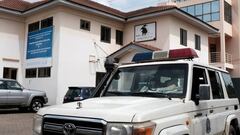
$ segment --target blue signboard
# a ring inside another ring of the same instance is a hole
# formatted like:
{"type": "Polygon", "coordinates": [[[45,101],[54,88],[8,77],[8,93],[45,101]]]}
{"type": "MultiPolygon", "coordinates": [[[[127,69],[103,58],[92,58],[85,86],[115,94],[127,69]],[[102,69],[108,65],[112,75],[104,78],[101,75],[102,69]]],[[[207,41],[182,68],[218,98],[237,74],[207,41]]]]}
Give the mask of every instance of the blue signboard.
{"type": "Polygon", "coordinates": [[[28,35],[27,51],[27,55],[26,59],[46,58],[48,58],[52,57],[52,45],[53,31],[53,27],[48,27],[35,32],[30,32],[28,35]]]}

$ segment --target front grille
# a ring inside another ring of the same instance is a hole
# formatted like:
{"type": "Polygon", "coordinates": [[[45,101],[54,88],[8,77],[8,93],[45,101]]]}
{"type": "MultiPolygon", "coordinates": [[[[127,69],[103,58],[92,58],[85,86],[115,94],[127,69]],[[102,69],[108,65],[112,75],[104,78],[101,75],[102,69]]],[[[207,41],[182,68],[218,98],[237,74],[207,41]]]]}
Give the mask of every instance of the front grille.
{"type": "Polygon", "coordinates": [[[43,119],[43,128],[42,126],[43,135],[64,135],[63,129],[64,131],[64,125],[68,123],[73,124],[75,125],[76,129],[76,131],[74,135],[104,135],[104,130],[106,126],[106,122],[104,120],[98,119],[81,118],[77,117],[60,116],[56,115],[45,115],[43,119]]]}

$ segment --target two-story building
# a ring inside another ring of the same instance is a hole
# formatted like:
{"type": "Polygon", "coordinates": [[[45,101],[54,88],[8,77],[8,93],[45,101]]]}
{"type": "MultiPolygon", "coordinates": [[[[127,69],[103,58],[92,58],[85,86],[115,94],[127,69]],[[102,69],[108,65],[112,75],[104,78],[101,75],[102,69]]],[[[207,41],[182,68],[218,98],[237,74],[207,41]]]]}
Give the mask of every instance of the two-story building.
{"type": "Polygon", "coordinates": [[[2,0],[0,3],[0,78],[9,78],[16,79],[26,87],[32,89],[38,89],[46,91],[49,98],[49,104],[60,104],[69,86],[96,86],[105,71],[104,67],[104,63],[107,56],[118,59],[121,62],[129,62],[136,52],[166,50],[180,48],[190,47],[196,50],[199,56],[196,60],[204,63],[208,63],[209,53],[209,41],[213,41],[208,36],[214,37],[219,35],[218,29],[205,22],[190,15],[173,5],[160,5],[126,13],[88,0],[46,0],[34,3],[30,3],[20,0],[2,0]]]}

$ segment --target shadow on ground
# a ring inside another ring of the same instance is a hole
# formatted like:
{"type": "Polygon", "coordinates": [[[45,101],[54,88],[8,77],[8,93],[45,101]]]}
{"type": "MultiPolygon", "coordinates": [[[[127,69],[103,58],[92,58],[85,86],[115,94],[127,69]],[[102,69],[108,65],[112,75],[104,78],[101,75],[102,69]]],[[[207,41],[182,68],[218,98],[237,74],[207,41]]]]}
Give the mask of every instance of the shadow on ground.
{"type": "Polygon", "coordinates": [[[0,114],[15,114],[28,113],[34,113],[28,110],[24,110],[24,111],[17,109],[19,108],[14,108],[12,109],[0,109],[0,114]]]}

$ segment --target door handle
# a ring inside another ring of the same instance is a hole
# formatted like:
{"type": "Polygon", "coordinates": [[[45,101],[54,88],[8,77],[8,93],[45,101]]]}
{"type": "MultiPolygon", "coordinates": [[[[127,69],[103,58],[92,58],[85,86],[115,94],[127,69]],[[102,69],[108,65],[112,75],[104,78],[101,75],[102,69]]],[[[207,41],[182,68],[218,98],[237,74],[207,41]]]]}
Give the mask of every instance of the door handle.
{"type": "Polygon", "coordinates": [[[225,110],[228,110],[230,108],[226,107],[225,110]]]}
{"type": "Polygon", "coordinates": [[[204,115],[202,113],[198,113],[193,117],[197,118],[195,117],[200,117],[204,115]]]}
{"type": "Polygon", "coordinates": [[[238,105],[234,105],[234,109],[237,110],[238,109],[238,105]]]}
{"type": "Polygon", "coordinates": [[[215,110],[210,110],[210,113],[213,113],[214,111],[215,110]]]}

